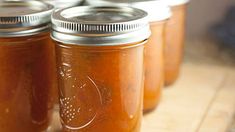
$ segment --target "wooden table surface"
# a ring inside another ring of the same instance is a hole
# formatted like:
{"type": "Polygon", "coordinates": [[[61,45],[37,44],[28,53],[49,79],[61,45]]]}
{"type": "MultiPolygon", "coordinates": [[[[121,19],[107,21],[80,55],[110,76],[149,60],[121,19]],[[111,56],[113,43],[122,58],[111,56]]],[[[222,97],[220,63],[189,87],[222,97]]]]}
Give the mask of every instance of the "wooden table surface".
{"type": "Polygon", "coordinates": [[[235,72],[233,69],[225,67],[197,64],[185,63],[182,68],[182,72],[179,79],[173,86],[165,88],[163,94],[162,98],[161,103],[155,111],[144,116],[143,125],[142,132],[224,132],[228,131],[231,124],[233,120],[233,116],[235,112],[235,72]]]}
{"type": "Polygon", "coordinates": [[[188,40],[186,43],[185,58],[181,74],[178,81],[170,87],[164,89],[161,102],[157,109],[153,112],[144,116],[143,123],[142,132],[235,132],[235,58],[235,50],[229,47],[225,47],[217,42],[206,37],[201,39],[188,40]]]}

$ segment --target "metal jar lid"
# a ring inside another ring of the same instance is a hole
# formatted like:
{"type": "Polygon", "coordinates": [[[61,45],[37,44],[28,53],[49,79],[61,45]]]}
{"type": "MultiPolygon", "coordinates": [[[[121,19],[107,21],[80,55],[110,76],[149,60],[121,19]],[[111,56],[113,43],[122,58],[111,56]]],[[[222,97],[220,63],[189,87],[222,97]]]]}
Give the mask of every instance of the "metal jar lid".
{"type": "Polygon", "coordinates": [[[126,6],[130,6],[141,9],[147,12],[148,14],[148,19],[150,22],[161,21],[167,19],[171,16],[171,12],[170,8],[166,2],[167,1],[161,0],[87,0],[86,3],[86,4],[91,5],[113,5],[126,6]]]}
{"type": "Polygon", "coordinates": [[[42,32],[43,32],[49,29],[50,16],[53,9],[52,5],[37,1],[0,1],[0,37],[9,37],[26,36],[36,34],[42,32]]]}
{"type": "Polygon", "coordinates": [[[168,4],[170,6],[177,6],[186,4],[191,0],[165,0],[168,4]]]}
{"type": "Polygon", "coordinates": [[[81,5],[81,3],[84,1],[82,0],[42,0],[40,1],[46,2],[52,5],[56,8],[64,8],[76,6],[81,5]]]}
{"type": "Polygon", "coordinates": [[[167,3],[162,0],[144,0],[146,1],[141,0],[143,1],[131,3],[130,5],[137,8],[141,9],[147,12],[148,12],[149,16],[149,18],[148,16],[150,22],[166,20],[166,19],[170,18],[171,14],[171,10],[169,6],[168,7],[167,3]]]}
{"type": "Polygon", "coordinates": [[[52,33],[51,35],[54,40],[64,43],[68,44],[87,45],[93,46],[112,45],[117,45],[124,44],[133,43],[145,40],[150,36],[150,32],[149,25],[147,19],[147,13],[139,9],[129,7],[107,6],[84,6],[82,7],[77,7],[62,9],[55,11],[52,15],[52,33]]]}

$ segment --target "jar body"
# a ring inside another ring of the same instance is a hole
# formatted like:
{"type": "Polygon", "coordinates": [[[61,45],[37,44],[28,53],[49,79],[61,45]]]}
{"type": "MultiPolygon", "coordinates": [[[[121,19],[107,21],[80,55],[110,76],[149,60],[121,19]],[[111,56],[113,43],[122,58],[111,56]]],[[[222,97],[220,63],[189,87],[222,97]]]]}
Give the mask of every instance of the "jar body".
{"type": "Polygon", "coordinates": [[[166,42],[165,61],[165,85],[169,85],[175,82],[178,77],[180,70],[180,66],[182,61],[183,55],[184,44],[185,36],[185,21],[186,7],[186,3],[185,5],[173,6],[172,9],[172,16],[169,20],[166,27],[166,42]]]}
{"type": "Polygon", "coordinates": [[[55,61],[53,53],[54,47],[49,36],[49,32],[36,35],[23,37],[16,37],[0,38],[0,95],[0,111],[1,115],[0,122],[0,131],[7,132],[27,132],[31,131],[38,132],[45,131],[49,125],[54,103],[54,97],[56,85],[55,72],[55,61]]]}
{"type": "Polygon", "coordinates": [[[144,48],[143,44],[134,44],[123,46],[82,46],[57,43],[56,46],[57,65],[59,85],[60,111],[60,116],[64,132],[71,132],[69,131],[78,132],[110,132],[108,131],[117,132],[139,132],[141,123],[143,103],[143,66],[144,48]]]}
{"type": "Polygon", "coordinates": [[[150,23],[150,27],[152,33],[148,41],[145,46],[145,68],[144,95],[144,112],[147,112],[153,110],[158,104],[160,100],[161,95],[161,91],[164,84],[164,55],[165,35],[165,21],[160,21],[158,22],[154,22],[150,23]]]}

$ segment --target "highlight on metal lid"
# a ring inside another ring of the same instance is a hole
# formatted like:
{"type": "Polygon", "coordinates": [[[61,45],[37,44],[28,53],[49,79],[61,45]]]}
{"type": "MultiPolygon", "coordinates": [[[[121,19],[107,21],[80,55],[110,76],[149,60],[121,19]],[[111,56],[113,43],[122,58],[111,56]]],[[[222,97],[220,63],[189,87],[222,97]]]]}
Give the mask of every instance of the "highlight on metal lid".
{"type": "Polygon", "coordinates": [[[185,4],[186,4],[191,0],[165,0],[169,6],[177,6],[185,4]]]}
{"type": "Polygon", "coordinates": [[[46,2],[52,5],[56,8],[65,8],[70,7],[77,6],[82,4],[84,0],[42,0],[40,1],[46,2]]]}
{"type": "Polygon", "coordinates": [[[164,0],[147,0],[143,1],[143,0],[142,1],[138,0],[140,2],[136,2],[129,4],[132,6],[136,8],[142,9],[143,10],[147,12],[148,12],[149,16],[148,18],[150,22],[166,20],[166,19],[170,18],[171,14],[172,16],[171,10],[170,8],[164,0]]]}
{"type": "MultiPolygon", "coordinates": [[[[176,6],[188,3],[191,0],[86,0],[85,3],[89,5],[104,5],[116,3],[129,3],[129,4],[138,2],[142,2],[155,1],[162,1],[166,3],[168,4],[166,5],[172,6],[176,6]]],[[[156,9],[155,7],[154,9],[156,9]]]]}
{"type": "Polygon", "coordinates": [[[64,43],[84,45],[94,45],[98,46],[103,45],[117,45],[131,43],[146,40],[150,35],[150,31],[148,22],[147,17],[147,13],[139,9],[129,7],[111,6],[85,6],[81,7],[75,7],[64,9],[56,10],[52,15],[52,33],[51,35],[54,40],[64,43]]]}
{"type": "Polygon", "coordinates": [[[51,5],[43,2],[37,1],[20,1],[9,0],[5,1],[0,1],[0,35],[1,37],[24,36],[36,34],[40,32],[42,32],[48,29],[48,26],[50,22],[50,16],[54,8],[55,7],[51,5]]]}
{"type": "Polygon", "coordinates": [[[170,8],[167,3],[166,1],[162,0],[94,0],[87,0],[86,4],[89,5],[111,5],[115,4],[121,6],[130,6],[141,9],[147,12],[148,14],[148,18],[150,22],[159,21],[167,19],[171,16],[171,12],[170,8]]]}

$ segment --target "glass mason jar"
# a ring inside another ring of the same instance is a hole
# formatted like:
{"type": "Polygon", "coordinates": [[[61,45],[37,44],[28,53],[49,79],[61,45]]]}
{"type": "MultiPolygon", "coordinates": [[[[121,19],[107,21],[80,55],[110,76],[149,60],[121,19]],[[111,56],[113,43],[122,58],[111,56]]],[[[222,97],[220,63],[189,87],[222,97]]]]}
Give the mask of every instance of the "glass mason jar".
{"type": "Polygon", "coordinates": [[[152,110],[159,104],[162,92],[162,89],[164,85],[164,61],[165,39],[165,32],[166,20],[170,17],[171,13],[169,6],[163,1],[161,0],[147,0],[149,1],[139,0],[126,1],[120,0],[95,0],[97,1],[91,0],[87,0],[85,4],[92,5],[113,5],[115,4],[121,6],[130,6],[138,8],[143,10],[147,12],[148,14],[148,19],[150,23],[150,27],[152,33],[148,41],[145,46],[145,69],[144,92],[144,112],[147,112],[152,110]]]}
{"type": "Polygon", "coordinates": [[[54,102],[54,95],[56,86],[55,79],[56,72],[55,71],[55,61],[53,53],[54,47],[50,37],[49,27],[50,17],[50,13],[52,12],[53,6],[43,3],[35,1],[25,2],[27,1],[6,1],[0,3],[0,74],[0,116],[0,132],[41,132],[47,130],[49,125],[54,102]]]}
{"type": "Polygon", "coordinates": [[[148,112],[152,110],[159,104],[162,93],[162,89],[164,85],[164,61],[165,39],[165,29],[166,23],[170,16],[171,16],[171,12],[169,7],[166,3],[161,0],[148,0],[150,1],[146,1],[131,3],[131,5],[137,8],[143,9],[144,11],[148,12],[148,17],[150,24],[151,31],[152,33],[146,45],[145,58],[145,77],[144,86],[145,84],[144,91],[144,112],[148,112]]]}
{"type": "Polygon", "coordinates": [[[174,83],[177,79],[179,75],[180,71],[180,67],[182,62],[184,49],[185,33],[185,22],[186,10],[186,6],[188,2],[188,0],[167,0],[169,5],[170,6],[171,6],[172,13],[172,17],[169,20],[166,27],[166,39],[165,64],[165,85],[169,85],[174,83]]]}
{"type": "Polygon", "coordinates": [[[93,7],[86,6],[82,7],[77,7],[58,10],[52,14],[53,31],[51,36],[55,40],[56,46],[57,65],[59,85],[60,111],[60,116],[63,129],[64,132],[88,132],[140,132],[143,102],[143,79],[144,57],[144,44],[147,40],[150,34],[149,25],[146,19],[147,13],[138,9],[127,7],[110,7],[106,6],[100,7],[93,7]]]}

